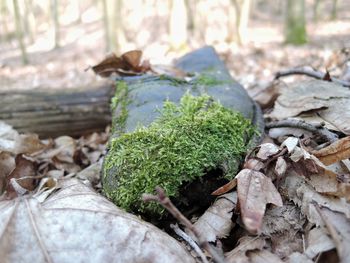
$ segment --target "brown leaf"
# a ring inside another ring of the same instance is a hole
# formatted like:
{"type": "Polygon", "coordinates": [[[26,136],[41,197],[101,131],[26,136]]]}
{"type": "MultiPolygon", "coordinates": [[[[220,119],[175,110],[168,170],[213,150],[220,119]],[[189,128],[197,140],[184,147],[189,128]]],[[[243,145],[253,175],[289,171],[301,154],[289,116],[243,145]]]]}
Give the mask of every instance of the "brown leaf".
{"type": "Polygon", "coordinates": [[[138,50],[131,50],[133,51],[129,51],[121,55],[121,59],[125,62],[128,67],[123,69],[127,70],[133,70],[138,71],[139,67],[141,63],[142,53],[142,51],[138,50]]]}
{"type": "Polygon", "coordinates": [[[236,187],[237,183],[237,179],[235,178],[233,179],[229,182],[216,190],[210,194],[216,196],[218,195],[221,195],[228,192],[234,188],[236,187]]]}
{"type": "Polygon", "coordinates": [[[25,191],[30,191],[34,190],[36,184],[35,183],[35,167],[34,163],[25,158],[21,155],[18,155],[15,160],[16,166],[15,168],[7,178],[7,192],[6,194],[7,198],[11,199],[17,196],[18,192],[18,190],[25,191]],[[15,187],[24,188],[22,189],[18,189],[15,187]]]}
{"type": "Polygon", "coordinates": [[[283,205],[281,196],[273,184],[270,178],[266,177],[263,173],[247,169],[243,169],[236,177],[238,182],[237,187],[239,203],[241,211],[242,219],[245,226],[248,231],[255,234],[261,232],[262,221],[266,208],[266,204],[271,203],[277,206],[281,206],[283,205]]]}
{"type": "Polygon", "coordinates": [[[135,75],[146,72],[151,69],[150,63],[146,60],[141,63],[142,51],[138,50],[133,50],[125,53],[118,57],[113,53],[109,55],[103,60],[98,64],[92,67],[93,71],[97,74],[103,77],[109,77],[113,73],[123,76],[128,75],[135,75]]]}
{"type": "Polygon", "coordinates": [[[312,152],[323,164],[328,165],[335,163],[342,160],[350,158],[350,136],[341,139],[324,148],[317,151],[312,152]]]}
{"type": "Polygon", "coordinates": [[[108,77],[113,73],[117,73],[118,71],[118,69],[125,68],[126,66],[125,62],[120,58],[118,57],[113,53],[108,55],[107,55],[105,59],[103,60],[98,64],[92,67],[92,69],[94,72],[102,77],[108,77]]]}
{"type": "Polygon", "coordinates": [[[6,152],[0,152],[0,195],[2,194],[5,189],[6,185],[6,181],[9,174],[14,170],[16,165],[15,162],[15,158],[10,154],[6,152]]]}

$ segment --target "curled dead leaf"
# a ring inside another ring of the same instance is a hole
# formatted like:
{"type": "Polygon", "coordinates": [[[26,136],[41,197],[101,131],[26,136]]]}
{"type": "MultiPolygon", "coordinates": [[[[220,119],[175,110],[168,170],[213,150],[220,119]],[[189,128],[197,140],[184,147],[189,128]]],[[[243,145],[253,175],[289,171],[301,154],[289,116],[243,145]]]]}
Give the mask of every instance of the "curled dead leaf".
{"type": "Polygon", "coordinates": [[[350,158],[350,136],[341,139],[324,148],[317,151],[312,152],[323,164],[328,165],[338,162],[342,160],[350,158]]]}
{"type": "Polygon", "coordinates": [[[281,196],[273,184],[270,178],[266,177],[263,173],[247,169],[244,169],[236,176],[237,180],[237,186],[238,198],[242,216],[242,220],[247,230],[252,233],[256,234],[261,231],[262,221],[265,212],[266,206],[269,203],[275,204],[277,206],[281,206],[283,205],[281,196]]]}

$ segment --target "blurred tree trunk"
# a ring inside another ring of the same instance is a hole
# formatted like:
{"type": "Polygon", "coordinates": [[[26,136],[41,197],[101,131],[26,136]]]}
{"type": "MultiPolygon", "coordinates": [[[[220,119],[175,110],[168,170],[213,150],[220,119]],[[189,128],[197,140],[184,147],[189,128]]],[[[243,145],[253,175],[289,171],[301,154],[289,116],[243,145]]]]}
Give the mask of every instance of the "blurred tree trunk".
{"type": "Polygon", "coordinates": [[[33,13],[33,5],[32,0],[24,0],[25,8],[25,30],[27,33],[29,37],[30,43],[34,43],[36,25],[35,24],[35,17],[33,13]]]}
{"type": "Polygon", "coordinates": [[[185,48],[186,48],[187,44],[187,10],[186,5],[184,0],[171,0],[170,7],[169,31],[171,49],[178,50],[185,48]]]}
{"type": "Polygon", "coordinates": [[[13,4],[15,17],[16,33],[16,36],[18,40],[22,56],[22,60],[23,64],[28,64],[28,60],[27,56],[26,49],[23,37],[23,31],[20,17],[20,13],[19,9],[18,2],[17,0],[13,0],[13,4]]]}
{"type": "Polygon", "coordinates": [[[107,51],[112,51],[118,53],[121,51],[121,48],[125,42],[125,36],[123,31],[121,14],[122,6],[122,0],[102,0],[104,16],[104,20],[106,47],[107,51]]]}
{"type": "Polygon", "coordinates": [[[194,6],[196,5],[196,1],[194,0],[185,0],[185,2],[187,14],[188,21],[187,22],[187,29],[191,36],[194,34],[195,30],[195,17],[194,19],[195,14],[195,10],[194,6]]]}
{"type": "Polygon", "coordinates": [[[319,10],[321,0],[320,2],[320,0],[316,0],[314,1],[313,10],[313,18],[314,22],[318,22],[319,10]]]}
{"type": "MultiPolygon", "coordinates": [[[[249,17],[251,5],[251,0],[231,0],[231,4],[232,4],[235,10],[235,39],[239,45],[242,45],[246,40],[246,36],[247,34],[249,17]]],[[[230,37],[230,40],[232,40],[232,37],[230,37]]]]}
{"type": "Polygon", "coordinates": [[[337,15],[338,3],[340,1],[336,0],[333,0],[332,3],[332,9],[331,16],[331,20],[333,20],[337,19],[337,15]]]}
{"type": "Polygon", "coordinates": [[[7,19],[7,15],[8,11],[6,3],[6,0],[0,0],[0,17],[1,25],[3,30],[0,31],[2,32],[0,35],[2,41],[2,38],[5,42],[8,39],[9,29],[8,30],[7,19]]]}
{"type": "Polygon", "coordinates": [[[51,14],[53,23],[54,31],[54,41],[55,48],[58,48],[60,45],[59,41],[60,43],[59,20],[58,8],[58,4],[57,0],[51,0],[51,14]]]}
{"type": "Polygon", "coordinates": [[[287,0],[286,8],[285,27],[284,31],[285,33],[285,42],[291,44],[300,45],[306,43],[306,39],[305,10],[305,0],[287,0]]]}
{"type": "Polygon", "coordinates": [[[105,39],[106,51],[109,51],[110,49],[110,44],[109,27],[109,22],[107,8],[107,2],[106,0],[102,0],[103,16],[103,20],[105,35],[105,39]]]}

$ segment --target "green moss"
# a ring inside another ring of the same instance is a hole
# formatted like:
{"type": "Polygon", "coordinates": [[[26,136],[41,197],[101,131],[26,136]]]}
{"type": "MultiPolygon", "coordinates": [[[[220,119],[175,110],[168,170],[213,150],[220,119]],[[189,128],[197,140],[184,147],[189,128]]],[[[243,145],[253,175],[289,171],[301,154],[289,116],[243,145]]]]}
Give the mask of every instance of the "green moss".
{"type": "Polygon", "coordinates": [[[207,95],[193,97],[187,93],[181,100],[178,106],[171,102],[165,102],[160,117],[148,127],[138,127],[134,133],[127,133],[111,140],[110,151],[105,160],[105,166],[104,177],[111,171],[116,171],[117,187],[112,191],[106,192],[107,196],[113,200],[117,205],[125,209],[147,213],[160,214],[164,211],[155,203],[143,203],[140,199],[142,193],[153,193],[156,185],[163,187],[168,195],[173,198],[179,197],[179,189],[182,184],[193,180],[218,167],[226,166],[225,177],[229,179],[235,175],[237,167],[229,160],[237,160],[246,150],[246,139],[252,136],[254,129],[249,121],[239,113],[227,109],[207,95]]]}
{"type": "Polygon", "coordinates": [[[111,106],[112,112],[119,111],[121,112],[118,114],[112,114],[118,116],[118,118],[113,119],[112,122],[112,130],[114,131],[119,130],[117,131],[122,131],[125,125],[126,120],[128,115],[127,106],[129,102],[127,98],[128,91],[128,87],[125,81],[118,81],[116,84],[116,89],[115,94],[111,101],[111,106]]]}
{"type": "Polygon", "coordinates": [[[200,76],[195,79],[194,80],[194,84],[197,85],[212,86],[216,85],[223,84],[223,81],[219,80],[212,76],[208,74],[201,74],[200,76]]]}

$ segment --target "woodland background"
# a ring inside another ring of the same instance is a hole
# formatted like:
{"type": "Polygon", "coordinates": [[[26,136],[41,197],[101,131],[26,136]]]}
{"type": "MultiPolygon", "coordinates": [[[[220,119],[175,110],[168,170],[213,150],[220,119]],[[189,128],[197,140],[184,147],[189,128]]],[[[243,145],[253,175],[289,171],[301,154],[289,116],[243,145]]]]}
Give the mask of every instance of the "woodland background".
{"type": "Polygon", "coordinates": [[[142,49],[145,58],[151,59],[152,64],[166,64],[188,51],[206,45],[213,45],[225,61],[234,77],[246,87],[261,85],[272,78],[275,72],[284,68],[307,65],[323,70],[327,69],[336,76],[348,58],[347,48],[350,43],[350,2],[342,0],[222,0],[215,1],[203,0],[118,0],[114,1],[104,0],[70,1],[0,0],[0,89],[67,88],[90,85],[97,80],[92,72],[84,72],[87,67],[95,64],[109,52],[113,51],[118,54],[134,49],[142,49]]]}

